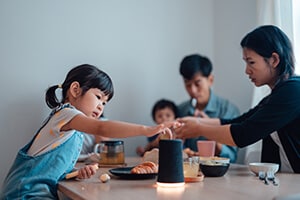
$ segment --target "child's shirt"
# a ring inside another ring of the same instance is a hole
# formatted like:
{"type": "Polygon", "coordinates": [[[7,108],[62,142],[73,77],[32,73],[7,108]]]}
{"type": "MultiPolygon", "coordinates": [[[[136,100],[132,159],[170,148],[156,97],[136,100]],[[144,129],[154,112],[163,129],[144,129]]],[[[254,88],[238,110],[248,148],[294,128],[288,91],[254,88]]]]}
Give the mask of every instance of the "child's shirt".
{"type": "Polygon", "coordinates": [[[74,130],[64,131],[60,131],[61,128],[72,119],[72,118],[78,114],[83,113],[76,109],[75,109],[68,104],[64,104],[65,108],[63,109],[59,108],[58,107],[59,111],[54,113],[54,114],[45,125],[37,134],[34,140],[34,141],[28,151],[27,154],[33,156],[39,155],[55,148],[67,140],[67,139],[71,137],[74,132],[74,130]]]}
{"type": "Polygon", "coordinates": [[[58,199],[57,192],[57,183],[64,178],[66,174],[72,171],[82,148],[83,137],[82,133],[74,130],[66,132],[59,132],[60,128],[80,112],[68,104],[65,104],[51,113],[48,119],[32,140],[18,152],[17,156],[5,180],[4,181],[0,196],[0,199],[28,199],[32,198],[45,199],[58,199]],[[31,152],[34,156],[28,154],[29,148],[31,152]],[[49,138],[49,143],[46,142],[45,138],[49,138]]]}

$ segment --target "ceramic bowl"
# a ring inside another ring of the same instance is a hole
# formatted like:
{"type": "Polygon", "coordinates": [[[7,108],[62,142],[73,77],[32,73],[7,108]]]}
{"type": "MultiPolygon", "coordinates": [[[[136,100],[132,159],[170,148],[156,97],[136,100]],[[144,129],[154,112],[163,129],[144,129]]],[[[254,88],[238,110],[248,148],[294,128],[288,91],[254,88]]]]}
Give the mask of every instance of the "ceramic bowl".
{"type": "Polygon", "coordinates": [[[230,165],[229,163],[213,163],[215,164],[207,163],[200,163],[200,169],[204,176],[209,177],[219,177],[223,176],[227,172],[230,165]]]}
{"type": "Polygon", "coordinates": [[[268,172],[266,171],[271,171],[275,174],[278,170],[279,168],[279,164],[273,163],[267,163],[255,162],[253,163],[249,163],[249,168],[254,174],[258,175],[259,171],[268,172]]]}

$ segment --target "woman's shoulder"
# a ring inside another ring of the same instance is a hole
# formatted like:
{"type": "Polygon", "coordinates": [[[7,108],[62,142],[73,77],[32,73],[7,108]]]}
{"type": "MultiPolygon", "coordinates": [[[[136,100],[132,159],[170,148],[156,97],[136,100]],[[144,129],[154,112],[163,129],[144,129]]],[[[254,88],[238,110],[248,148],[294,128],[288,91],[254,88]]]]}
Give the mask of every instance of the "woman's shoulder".
{"type": "Polygon", "coordinates": [[[280,81],[275,87],[274,89],[278,89],[282,87],[300,87],[300,76],[293,76],[285,80],[280,81]]]}
{"type": "Polygon", "coordinates": [[[286,80],[289,81],[296,82],[300,82],[300,76],[296,75],[298,76],[294,75],[296,76],[293,76],[286,80]]]}
{"type": "Polygon", "coordinates": [[[281,81],[272,91],[273,94],[277,94],[281,96],[280,98],[294,98],[299,97],[300,99],[300,77],[298,76],[294,76],[284,81],[281,81]]]}

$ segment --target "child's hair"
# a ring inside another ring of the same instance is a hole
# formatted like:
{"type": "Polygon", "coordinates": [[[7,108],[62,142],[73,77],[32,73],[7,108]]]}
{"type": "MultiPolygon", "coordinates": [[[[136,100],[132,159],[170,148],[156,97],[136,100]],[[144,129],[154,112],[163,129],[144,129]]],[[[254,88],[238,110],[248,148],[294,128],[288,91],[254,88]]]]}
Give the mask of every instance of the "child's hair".
{"type": "Polygon", "coordinates": [[[280,61],[277,68],[278,70],[278,75],[280,79],[284,79],[294,75],[294,55],[292,45],[289,39],[286,34],[277,27],[272,25],[264,25],[266,26],[261,26],[255,29],[249,33],[241,40],[240,44],[242,48],[248,48],[254,51],[258,54],[266,59],[270,58],[272,55],[272,53],[276,53],[279,55],[280,61]]]}
{"type": "Polygon", "coordinates": [[[96,67],[92,65],[86,64],[81,65],[77,66],[70,70],[67,75],[62,85],[56,85],[52,86],[47,89],[45,98],[47,105],[51,108],[55,108],[61,105],[66,99],[67,92],[71,84],[75,81],[79,82],[80,86],[82,90],[82,95],[84,95],[89,89],[93,88],[97,88],[103,92],[104,94],[108,96],[108,101],[113,97],[114,91],[113,84],[111,78],[107,74],[96,67]],[[62,88],[62,99],[63,100],[59,101],[56,95],[55,90],[58,88],[62,88]]]}
{"type": "Polygon", "coordinates": [[[180,65],[180,73],[185,79],[190,80],[191,80],[196,73],[200,72],[204,77],[208,77],[211,74],[212,70],[212,64],[210,60],[206,57],[202,56],[198,54],[193,54],[185,57],[184,58],[181,62],[180,65]]]}
{"type": "Polygon", "coordinates": [[[175,103],[169,100],[163,99],[160,100],[158,100],[154,105],[152,111],[152,118],[154,122],[155,120],[155,114],[157,110],[160,110],[166,108],[170,108],[174,113],[176,119],[178,115],[177,105],[176,107],[175,103]]]}

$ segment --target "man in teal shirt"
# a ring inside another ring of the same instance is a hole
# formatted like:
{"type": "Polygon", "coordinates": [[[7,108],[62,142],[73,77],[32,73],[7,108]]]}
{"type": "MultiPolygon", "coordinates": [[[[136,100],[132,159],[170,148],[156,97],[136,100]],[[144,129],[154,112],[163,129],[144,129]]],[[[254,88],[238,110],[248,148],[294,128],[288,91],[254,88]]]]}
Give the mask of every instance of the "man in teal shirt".
{"type": "MultiPolygon", "coordinates": [[[[196,54],[185,56],[180,65],[180,73],[183,78],[186,90],[191,98],[191,99],[186,101],[182,103],[178,106],[179,117],[190,116],[218,118],[230,119],[239,116],[240,113],[238,108],[233,104],[227,100],[214,94],[211,87],[213,83],[212,66],[210,60],[206,57],[196,54]]],[[[235,162],[237,154],[237,147],[234,147],[217,143],[216,148],[215,155],[217,156],[230,158],[230,162],[235,162]]],[[[197,152],[197,140],[207,140],[203,137],[199,137],[197,138],[192,138],[184,140],[184,147],[188,147],[192,150],[197,152]]]]}

